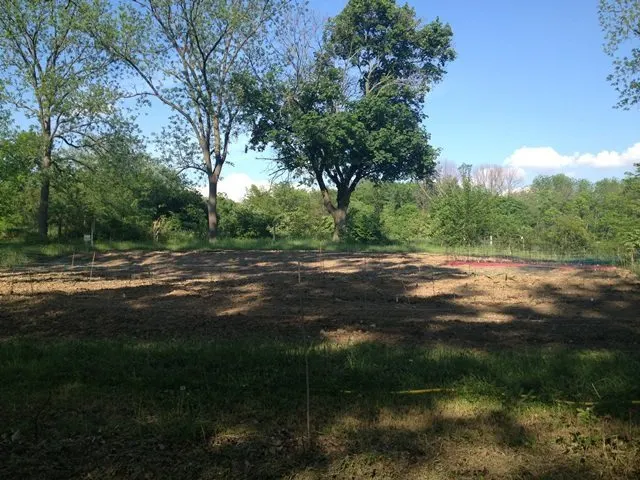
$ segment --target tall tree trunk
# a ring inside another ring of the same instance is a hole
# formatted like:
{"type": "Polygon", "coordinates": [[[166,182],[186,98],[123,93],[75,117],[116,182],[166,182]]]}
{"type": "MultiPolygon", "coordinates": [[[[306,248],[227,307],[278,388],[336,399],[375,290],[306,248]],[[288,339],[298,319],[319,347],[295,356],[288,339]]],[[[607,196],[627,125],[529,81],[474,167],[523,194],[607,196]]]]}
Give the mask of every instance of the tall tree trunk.
{"type": "Polygon", "coordinates": [[[214,242],[217,237],[218,222],[217,211],[217,183],[218,179],[213,177],[215,175],[209,175],[209,191],[207,204],[208,208],[208,237],[210,242],[214,242]]]}
{"type": "Polygon", "coordinates": [[[350,201],[350,197],[351,193],[347,187],[338,186],[337,206],[334,205],[328,190],[325,186],[321,186],[321,191],[324,205],[326,209],[332,216],[334,223],[333,241],[339,241],[344,238],[346,231],[346,223],[348,208],[350,201]]]}
{"type": "Polygon", "coordinates": [[[333,234],[332,239],[337,242],[341,240],[344,236],[346,232],[346,226],[347,208],[335,208],[332,213],[334,224],[334,230],[333,234]]]}
{"type": "Polygon", "coordinates": [[[42,241],[46,241],[48,237],[49,198],[50,196],[50,169],[52,161],[52,157],[51,148],[48,140],[47,142],[41,163],[41,173],[42,177],[40,189],[40,200],[38,212],[38,230],[39,236],[42,241]]]}
{"type": "Polygon", "coordinates": [[[207,204],[208,208],[208,237],[210,242],[215,242],[217,238],[218,230],[217,198],[217,192],[218,182],[222,165],[221,163],[216,163],[212,173],[208,175],[209,191],[207,204]]]}

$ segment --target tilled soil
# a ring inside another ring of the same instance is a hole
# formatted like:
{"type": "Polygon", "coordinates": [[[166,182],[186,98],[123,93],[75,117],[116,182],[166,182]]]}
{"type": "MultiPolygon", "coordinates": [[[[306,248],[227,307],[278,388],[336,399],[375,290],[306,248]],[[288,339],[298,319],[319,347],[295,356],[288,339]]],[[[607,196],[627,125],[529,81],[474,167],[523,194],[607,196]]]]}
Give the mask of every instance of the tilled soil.
{"type": "Polygon", "coordinates": [[[92,256],[84,255],[0,272],[0,340],[20,336],[43,338],[100,338],[123,337],[139,339],[198,338],[239,338],[258,335],[284,339],[308,337],[316,340],[338,342],[378,341],[417,344],[449,344],[462,347],[499,348],[527,345],[557,345],[590,348],[637,349],[640,344],[640,281],[633,274],[621,269],[544,264],[540,265],[484,262],[480,264],[450,257],[422,254],[339,254],[315,252],[254,252],[220,251],[212,252],[134,252],[98,254],[92,264],[92,256]]]}

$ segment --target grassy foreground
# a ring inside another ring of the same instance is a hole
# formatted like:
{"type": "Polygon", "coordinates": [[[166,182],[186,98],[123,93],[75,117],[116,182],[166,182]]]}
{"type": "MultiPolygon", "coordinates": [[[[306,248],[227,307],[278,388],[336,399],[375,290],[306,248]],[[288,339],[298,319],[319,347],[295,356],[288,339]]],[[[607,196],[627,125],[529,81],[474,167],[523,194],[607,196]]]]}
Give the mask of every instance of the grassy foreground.
{"type": "MultiPolygon", "coordinates": [[[[191,328],[179,321],[181,310],[200,312],[209,305],[220,306],[221,296],[229,294],[229,283],[211,297],[185,296],[171,309],[161,310],[161,317],[151,317],[152,309],[133,295],[137,285],[122,286],[122,296],[131,294],[121,332],[138,331],[135,337],[89,335],[75,338],[72,321],[102,325],[117,316],[111,284],[103,286],[101,292],[61,290],[54,294],[61,301],[47,303],[47,293],[33,293],[39,277],[30,278],[31,289],[17,294],[0,291],[13,313],[0,309],[0,323],[19,320],[0,341],[0,478],[199,479],[451,479],[531,479],[640,478],[640,357],[631,322],[618,325],[625,340],[617,350],[606,343],[603,350],[580,348],[580,331],[573,347],[542,347],[538,337],[516,322],[527,322],[540,327],[540,316],[521,315],[512,322],[528,347],[508,347],[508,330],[500,342],[467,311],[437,346],[420,343],[358,343],[350,340],[338,345],[320,339],[309,345],[299,336],[285,341],[268,340],[276,336],[255,331],[224,340],[216,335],[182,335],[191,328]],[[176,330],[164,330],[152,342],[143,324],[148,318],[178,320],[176,330]],[[452,347],[468,325],[474,325],[474,348],[452,347]],[[58,319],[51,336],[43,336],[37,326],[46,324],[50,317],[58,319]]],[[[580,303],[580,296],[557,293],[556,307],[569,302],[579,318],[615,323],[619,313],[633,311],[633,295],[611,291],[601,309],[580,303]]],[[[15,254],[15,265],[81,252],[84,246],[4,244],[0,248],[3,259],[15,254]]],[[[256,241],[230,241],[215,248],[282,249],[328,248],[326,244],[256,241]]],[[[97,244],[96,249],[194,250],[201,245],[97,244]]],[[[281,302],[282,282],[262,277],[260,298],[281,302]]],[[[144,287],[158,304],[172,289],[153,284],[144,287]]],[[[548,329],[562,328],[563,317],[558,310],[556,322],[546,323],[548,329]]],[[[195,330],[210,320],[206,314],[189,324],[195,330]]],[[[337,284],[346,292],[355,280],[337,284]]],[[[220,322],[235,322],[236,316],[222,316],[220,322]]],[[[554,291],[534,290],[550,299],[554,291]]],[[[572,345],[573,336],[557,344],[572,345]]],[[[255,282],[260,272],[245,275],[255,282]]]]}
{"type": "Polygon", "coordinates": [[[346,346],[314,345],[252,341],[239,343],[170,341],[142,343],[126,340],[98,341],[14,339],[0,343],[0,478],[571,478],[639,478],[640,467],[640,353],[533,348],[519,351],[475,351],[438,347],[405,347],[365,343],[346,346]]]}

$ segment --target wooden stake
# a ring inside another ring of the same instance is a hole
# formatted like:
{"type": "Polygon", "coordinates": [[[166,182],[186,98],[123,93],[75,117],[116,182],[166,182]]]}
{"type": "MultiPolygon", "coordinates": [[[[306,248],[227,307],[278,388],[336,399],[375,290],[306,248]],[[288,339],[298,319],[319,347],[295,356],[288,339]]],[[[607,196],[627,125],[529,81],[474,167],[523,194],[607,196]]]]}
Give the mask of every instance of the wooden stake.
{"type": "Polygon", "coordinates": [[[299,259],[298,262],[298,284],[301,284],[301,265],[299,259]]]}
{"type": "MultiPolygon", "coordinates": [[[[306,416],[307,438],[307,445],[311,447],[311,438],[310,415],[310,385],[309,364],[308,357],[310,348],[310,344],[305,351],[305,367],[306,389],[306,416]]],[[[303,297],[302,289],[298,289],[300,308],[299,315],[300,313],[300,323],[305,341],[307,337],[304,323],[305,319],[303,297]]],[[[300,262],[298,262],[298,266],[300,267],[300,262]]]]}
{"type": "Polygon", "coordinates": [[[92,274],[94,266],[95,258],[95,256],[96,254],[94,250],[93,254],[92,263],[91,261],[90,276],[90,280],[92,280],[92,274]]]}
{"type": "Polygon", "coordinates": [[[308,359],[309,351],[308,347],[305,353],[305,363],[306,385],[306,412],[307,434],[307,438],[309,446],[311,446],[311,438],[310,415],[310,386],[309,363],[308,359]]]}

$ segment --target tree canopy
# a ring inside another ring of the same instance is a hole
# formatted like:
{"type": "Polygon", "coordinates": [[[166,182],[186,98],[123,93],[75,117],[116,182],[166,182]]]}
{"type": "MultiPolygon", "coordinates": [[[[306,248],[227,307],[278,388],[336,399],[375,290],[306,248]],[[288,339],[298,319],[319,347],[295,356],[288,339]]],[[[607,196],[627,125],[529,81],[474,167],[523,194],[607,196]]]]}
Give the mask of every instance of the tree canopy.
{"type": "MultiPolygon", "coordinates": [[[[437,152],[429,143],[429,135],[422,126],[424,99],[432,85],[443,78],[446,64],[455,58],[451,28],[437,19],[424,25],[409,6],[398,6],[394,0],[351,0],[339,15],[327,23],[321,45],[314,53],[312,65],[290,64],[283,77],[275,81],[275,87],[262,97],[256,108],[257,116],[252,142],[257,148],[273,147],[283,168],[316,183],[322,192],[324,205],[335,221],[334,238],[338,239],[344,231],[351,195],[361,180],[393,181],[430,176],[433,172],[437,152]],[[328,180],[337,190],[336,202],[329,196],[328,180]]],[[[313,48],[303,44],[288,47],[298,51],[313,48]]]]}
{"type": "Polygon", "coordinates": [[[605,35],[605,52],[613,58],[613,72],[609,75],[608,79],[620,95],[617,106],[624,109],[628,109],[640,102],[640,2],[636,0],[600,0],[599,7],[599,20],[605,35]]]}
{"type": "Polygon", "coordinates": [[[206,176],[209,185],[208,202],[209,238],[215,240],[218,225],[217,210],[217,185],[232,142],[244,123],[240,97],[241,87],[247,76],[256,74],[267,68],[268,62],[264,51],[268,42],[266,36],[281,12],[288,4],[282,0],[134,0],[120,5],[116,12],[101,19],[95,34],[102,47],[121,63],[144,87],[138,93],[155,97],[173,111],[169,128],[162,135],[169,141],[176,165],[179,169],[196,169],[206,176]]]}
{"type": "Polygon", "coordinates": [[[104,12],[106,3],[102,0],[52,1],[0,0],[0,103],[8,104],[17,109],[34,125],[40,136],[40,153],[38,165],[41,183],[38,222],[39,234],[43,239],[47,236],[51,168],[55,161],[54,150],[58,145],[77,146],[81,142],[94,139],[104,127],[111,124],[119,95],[117,86],[113,82],[112,72],[113,64],[111,57],[96,46],[88,32],[90,22],[104,12]]]}

